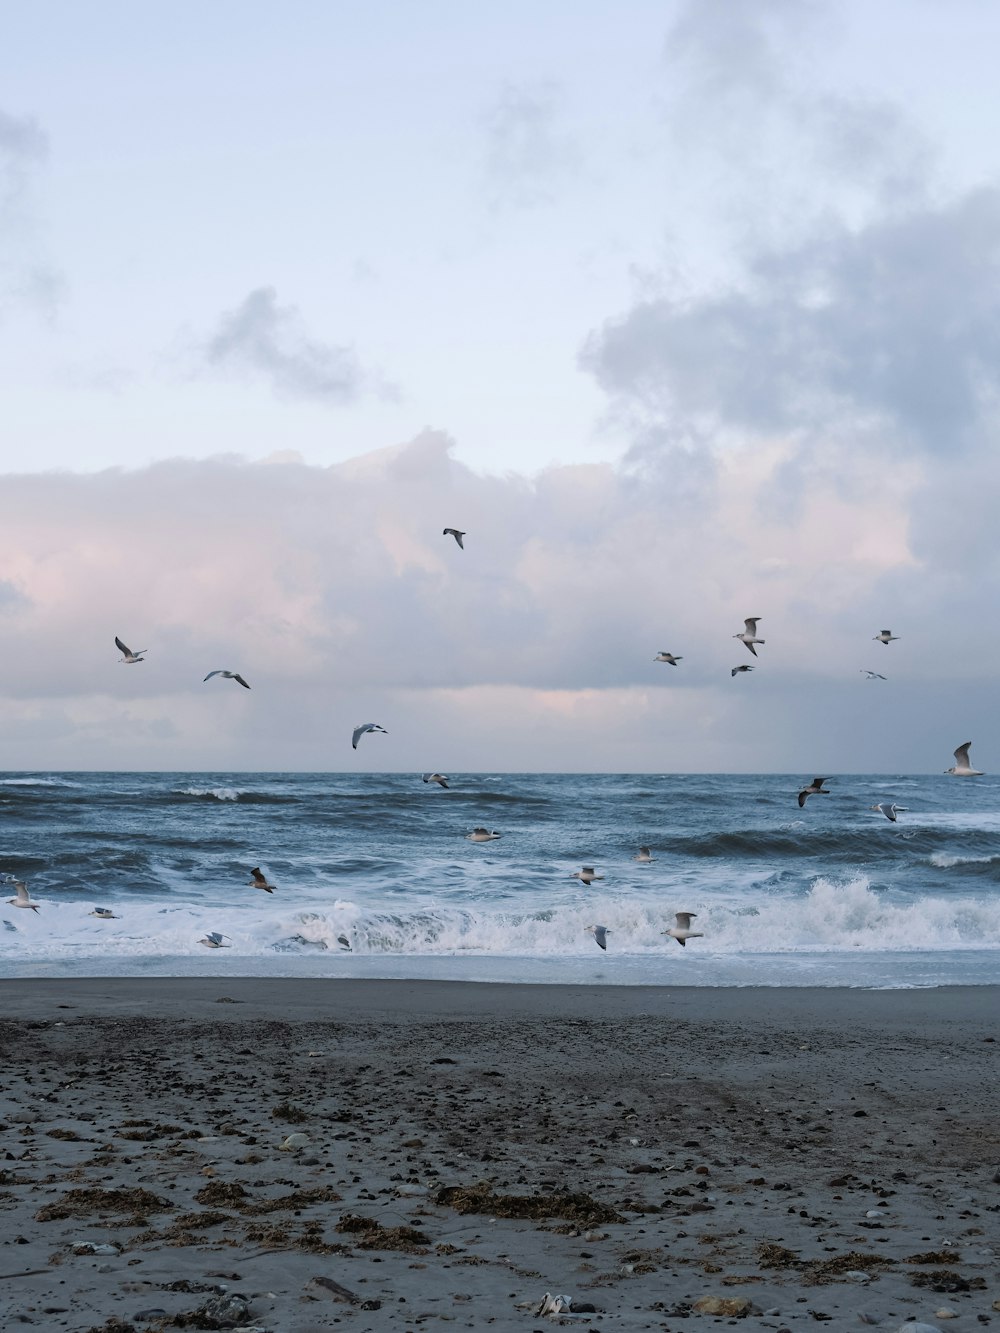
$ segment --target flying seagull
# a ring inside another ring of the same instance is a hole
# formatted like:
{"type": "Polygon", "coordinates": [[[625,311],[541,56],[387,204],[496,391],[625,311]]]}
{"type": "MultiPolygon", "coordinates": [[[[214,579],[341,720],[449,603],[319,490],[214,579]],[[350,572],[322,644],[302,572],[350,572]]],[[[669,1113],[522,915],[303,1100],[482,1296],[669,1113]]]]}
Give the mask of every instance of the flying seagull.
{"type": "Polygon", "coordinates": [[[352,736],[352,748],[356,750],[360,739],[364,734],[377,732],[385,734],[388,734],[384,728],[378,724],[370,722],[369,723],[361,724],[354,729],[352,736]]]}
{"type": "Polygon", "coordinates": [[[248,883],[254,887],[260,889],[269,893],[273,893],[275,886],[269,883],[259,867],[251,869],[250,873],[252,878],[248,883]]]}
{"type": "Polygon", "coordinates": [[[197,942],[209,948],[213,948],[232,947],[229,945],[223,944],[223,940],[229,938],[218,932],[213,931],[208,933],[205,937],[197,942]]]}
{"type": "Polygon", "coordinates": [[[765,641],[756,637],[757,624],[761,617],[745,618],[745,628],[743,632],[733,636],[743,642],[753,656],[757,656],[754,644],[759,644],[764,645],[765,641]]]}
{"type": "Polygon", "coordinates": [[[955,766],[944,771],[948,774],[956,776],[978,776],[983,775],[982,771],[976,770],[971,767],[969,756],[970,747],[972,742],[970,741],[959,746],[954,753],[955,766]]]}
{"type": "Polygon", "coordinates": [[[586,928],[587,932],[592,933],[596,942],[601,949],[606,951],[607,945],[607,935],[612,933],[608,928],[602,925],[593,925],[586,928]]]}
{"type": "Polygon", "coordinates": [[[798,804],[801,809],[804,806],[808,797],[814,794],[831,794],[822,785],[827,779],[823,777],[815,778],[810,785],[799,792],[798,797],[798,804]]]}
{"type": "Polygon", "coordinates": [[[639,852],[632,859],[641,864],[649,864],[655,859],[651,854],[649,846],[640,846],[639,852]]]}
{"type": "Polygon", "coordinates": [[[908,809],[904,807],[894,804],[889,805],[883,804],[876,804],[870,807],[870,810],[879,812],[885,816],[890,822],[897,822],[897,813],[908,809]]]}
{"type": "Polygon", "coordinates": [[[19,908],[29,909],[38,912],[40,904],[33,902],[30,898],[26,884],[15,878],[7,882],[13,883],[16,893],[16,897],[8,900],[9,905],[19,908]]]}
{"type": "Polygon", "coordinates": [[[134,664],[144,660],[144,654],[149,651],[146,648],[133,653],[116,635],[115,640],[115,645],[123,654],[121,661],[124,664],[134,664]]]}
{"type": "Polygon", "coordinates": [[[740,665],[731,669],[731,677],[735,677],[736,674],[749,672],[753,670],[753,666],[749,664],[740,665]]]}
{"type": "Polygon", "coordinates": [[[435,773],[431,773],[422,775],[422,781],[427,784],[435,783],[444,789],[448,789],[448,783],[446,775],[435,773]]]}
{"type": "Polygon", "coordinates": [[[890,630],[884,629],[877,635],[872,637],[874,641],[878,641],[887,646],[892,641],[897,641],[899,636],[894,636],[890,630]]]}
{"type": "Polygon", "coordinates": [[[684,948],[688,939],[704,937],[702,932],[691,931],[691,923],[695,918],[696,914],[687,912],[677,912],[675,916],[675,926],[661,933],[674,939],[684,948]]]}
{"type": "Polygon", "coordinates": [[[220,676],[226,679],[230,679],[234,680],[240,685],[247,689],[251,688],[242,676],[238,673],[227,670],[220,669],[209,672],[203,680],[203,683],[215,676],[220,676]]]}
{"type": "Polygon", "coordinates": [[[679,656],[675,656],[671,653],[664,650],[659,652],[653,661],[665,663],[675,666],[683,658],[679,656]]]}
{"type": "Polygon", "coordinates": [[[487,842],[492,840],[499,839],[502,835],[499,833],[481,826],[477,826],[466,836],[468,840],[475,842],[487,842]]]}
{"type": "Polygon", "coordinates": [[[96,907],[87,915],[105,920],[110,919],[120,919],[109,908],[101,907],[96,907]]]}
{"type": "Polygon", "coordinates": [[[573,873],[570,877],[577,878],[583,883],[588,886],[595,880],[603,880],[605,876],[596,874],[594,866],[583,866],[581,870],[573,873]]]}
{"type": "Polygon", "coordinates": [[[465,532],[451,527],[446,527],[443,531],[443,535],[449,535],[453,536],[459,548],[464,549],[464,544],[463,539],[466,534],[465,532]]]}
{"type": "Polygon", "coordinates": [[[884,680],[888,679],[882,674],[868,669],[860,669],[862,673],[866,675],[867,680],[884,680]]]}

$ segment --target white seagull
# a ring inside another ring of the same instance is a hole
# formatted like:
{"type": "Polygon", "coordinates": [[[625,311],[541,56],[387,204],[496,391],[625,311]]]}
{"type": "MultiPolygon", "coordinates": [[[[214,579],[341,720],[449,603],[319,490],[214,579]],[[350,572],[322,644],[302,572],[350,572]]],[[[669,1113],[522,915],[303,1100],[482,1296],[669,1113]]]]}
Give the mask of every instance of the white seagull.
{"type": "Polygon", "coordinates": [[[640,846],[639,852],[632,859],[641,864],[649,864],[655,859],[651,854],[651,849],[647,846],[640,846]]]}
{"type": "Polygon", "coordinates": [[[435,783],[444,789],[448,789],[448,783],[446,775],[435,773],[431,773],[422,775],[422,781],[427,784],[435,783]]]}
{"type": "Polygon", "coordinates": [[[218,932],[213,931],[208,933],[205,937],[197,942],[209,948],[213,948],[232,947],[229,945],[223,944],[223,940],[229,938],[218,932]]]}
{"type": "Polygon", "coordinates": [[[459,548],[464,549],[464,544],[463,539],[466,534],[466,532],[450,527],[446,527],[443,531],[442,535],[449,535],[453,536],[459,548]]]}
{"type": "Polygon", "coordinates": [[[755,668],[749,664],[740,665],[731,669],[731,677],[735,677],[736,674],[750,672],[755,668]]]}
{"type": "Polygon", "coordinates": [[[354,729],[352,736],[352,748],[356,750],[360,739],[365,733],[379,733],[388,734],[381,725],[370,722],[369,723],[361,724],[354,729]]]}
{"type": "Polygon", "coordinates": [[[765,641],[756,637],[757,624],[761,617],[751,617],[745,619],[745,628],[743,632],[733,636],[743,642],[752,654],[756,656],[756,650],[753,644],[759,644],[764,645],[765,641]]]}
{"type": "Polygon", "coordinates": [[[884,629],[877,635],[872,637],[874,641],[878,641],[887,646],[892,641],[897,641],[899,636],[894,636],[890,630],[884,629]]]}
{"type": "Polygon", "coordinates": [[[113,919],[119,919],[117,915],[112,912],[111,909],[103,907],[95,907],[88,915],[102,920],[113,919]]]}
{"type": "Polygon", "coordinates": [[[606,951],[607,945],[607,935],[611,933],[610,929],[602,925],[593,925],[586,928],[586,931],[593,934],[596,942],[601,949],[606,951]]]}
{"type": "Polygon", "coordinates": [[[499,833],[481,826],[476,826],[466,837],[471,841],[480,843],[498,839],[503,835],[499,833]]]}
{"type": "Polygon", "coordinates": [[[860,669],[862,673],[866,675],[866,679],[870,681],[873,680],[884,680],[888,679],[882,674],[868,669],[860,669]]]}
{"type": "Polygon", "coordinates": [[[8,900],[8,904],[19,908],[29,909],[38,912],[40,904],[33,902],[30,898],[26,884],[14,878],[8,881],[13,884],[16,892],[16,897],[8,900]]]}
{"type": "Polygon", "coordinates": [[[658,653],[654,660],[656,662],[666,663],[675,666],[682,658],[664,650],[658,653]]]}
{"type": "Polygon", "coordinates": [[[247,883],[256,888],[272,894],[276,886],[268,882],[266,877],[261,871],[259,867],[250,870],[251,880],[247,883]]]}
{"type": "Polygon", "coordinates": [[[972,742],[970,741],[959,746],[954,753],[955,766],[945,771],[948,775],[961,776],[978,776],[983,775],[982,771],[976,770],[971,767],[969,756],[970,747],[972,742]]]}
{"type": "Polygon", "coordinates": [[[133,653],[116,635],[115,640],[115,646],[123,653],[122,664],[134,664],[144,660],[144,654],[148,652],[148,649],[139,650],[133,653]]]}
{"type": "Polygon", "coordinates": [[[234,680],[240,685],[247,689],[251,688],[242,676],[238,673],[222,669],[210,671],[203,680],[203,683],[215,676],[220,676],[226,679],[230,679],[234,680]]]}
{"type": "Polygon", "coordinates": [[[882,804],[876,804],[870,807],[870,811],[877,811],[884,815],[890,822],[897,822],[897,813],[909,809],[894,803],[890,805],[882,804]]]}
{"type": "Polygon", "coordinates": [[[691,931],[691,923],[695,918],[696,914],[688,912],[676,912],[675,917],[675,926],[661,933],[674,939],[684,948],[688,939],[704,937],[702,932],[691,931]]]}
{"type": "Polygon", "coordinates": [[[808,797],[814,794],[831,794],[821,785],[829,779],[822,777],[815,778],[810,785],[799,792],[798,797],[798,804],[801,809],[804,806],[808,797]]]}
{"type": "Polygon", "coordinates": [[[603,880],[604,876],[596,873],[594,867],[590,866],[583,866],[581,870],[573,873],[570,877],[577,878],[583,883],[588,886],[596,880],[603,880]]]}

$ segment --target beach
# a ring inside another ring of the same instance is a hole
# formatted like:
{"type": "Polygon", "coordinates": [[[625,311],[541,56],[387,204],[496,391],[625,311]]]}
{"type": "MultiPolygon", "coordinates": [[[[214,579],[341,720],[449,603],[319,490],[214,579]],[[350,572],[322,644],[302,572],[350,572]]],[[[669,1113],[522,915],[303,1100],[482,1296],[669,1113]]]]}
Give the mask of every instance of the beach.
{"type": "Polygon", "coordinates": [[[5,1328],[105,1330],[239,1327],[277,1333],[430,1327],[674,1329],[721,1324],[777,1330],[874,1325],[895,1331],[906,1319],[959,1330],[1000,1320],[1000,1119],[996,1089],[999,988],[979,986],[897,990],[550,986],[201,976],[197,978],[1,980],[0,1203],[4,1215],[0,1283],[5,1328]]]}

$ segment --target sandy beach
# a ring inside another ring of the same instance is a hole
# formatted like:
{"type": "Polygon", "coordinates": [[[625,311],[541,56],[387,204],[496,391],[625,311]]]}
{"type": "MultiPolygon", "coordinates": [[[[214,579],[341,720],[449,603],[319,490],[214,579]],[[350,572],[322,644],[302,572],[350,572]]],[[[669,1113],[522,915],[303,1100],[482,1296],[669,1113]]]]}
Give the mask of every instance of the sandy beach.
{"type": "Polygon", "coordinates": [[[901,991],[524,986],[391,981],[203,979],[2,981],[0,1306],[4,1328],[106,1330],[239,1327],[277,1333],[455,1327],[529,1330],[574,1325],[629,1330],[727,1325],[778,1330],[872,1325],[895,1331],[908,1319],[956,1331],[1000,1321],[1000,1135],[996,1062],[1000,989],[980,987],[901,991]]]}

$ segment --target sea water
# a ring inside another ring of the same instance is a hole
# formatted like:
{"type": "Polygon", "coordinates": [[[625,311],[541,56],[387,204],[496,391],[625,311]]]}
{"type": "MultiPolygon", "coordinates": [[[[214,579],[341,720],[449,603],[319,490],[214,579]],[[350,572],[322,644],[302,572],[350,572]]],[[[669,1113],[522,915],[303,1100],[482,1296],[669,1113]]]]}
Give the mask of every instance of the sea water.
{"type": "Polygon", "coordinates": [[[0,778],[0,870],[27,882],[37,913],[0,903],[0,976],[257,975],[397,977],[609,984],[926,986],[1000,981],[1000,780],[991,778],[836,776],[800,810],[795,796],[813,775],[451,774],[449,790],[422,783],[420,774],[12,773],[0,778]],[[693,912],[703,936],[683,948],[664,934],[677,911],[693,912]],[[249,869],[259,865],[276,888],[272,895],[249,886],[249,869]],[[501,839],[476,845],[465,837],[476,824],[498,830],[501,839]],[[869,806],[893,801],[907,808],[894,825],[869,806]],[[586,863],[604,877],[587,887],[571,875],[586,863]],[[227,948],[210,950],[198,942],[211,930],[223,933],[227,948]],[[595,923],[610,929],[606,954],[586,929],[595,923]],[[656,858],[647,866],[632,859],[642,843],[656,858]],[[95,904],[112,909],[114,921],[90,916],[95,904]]]}

